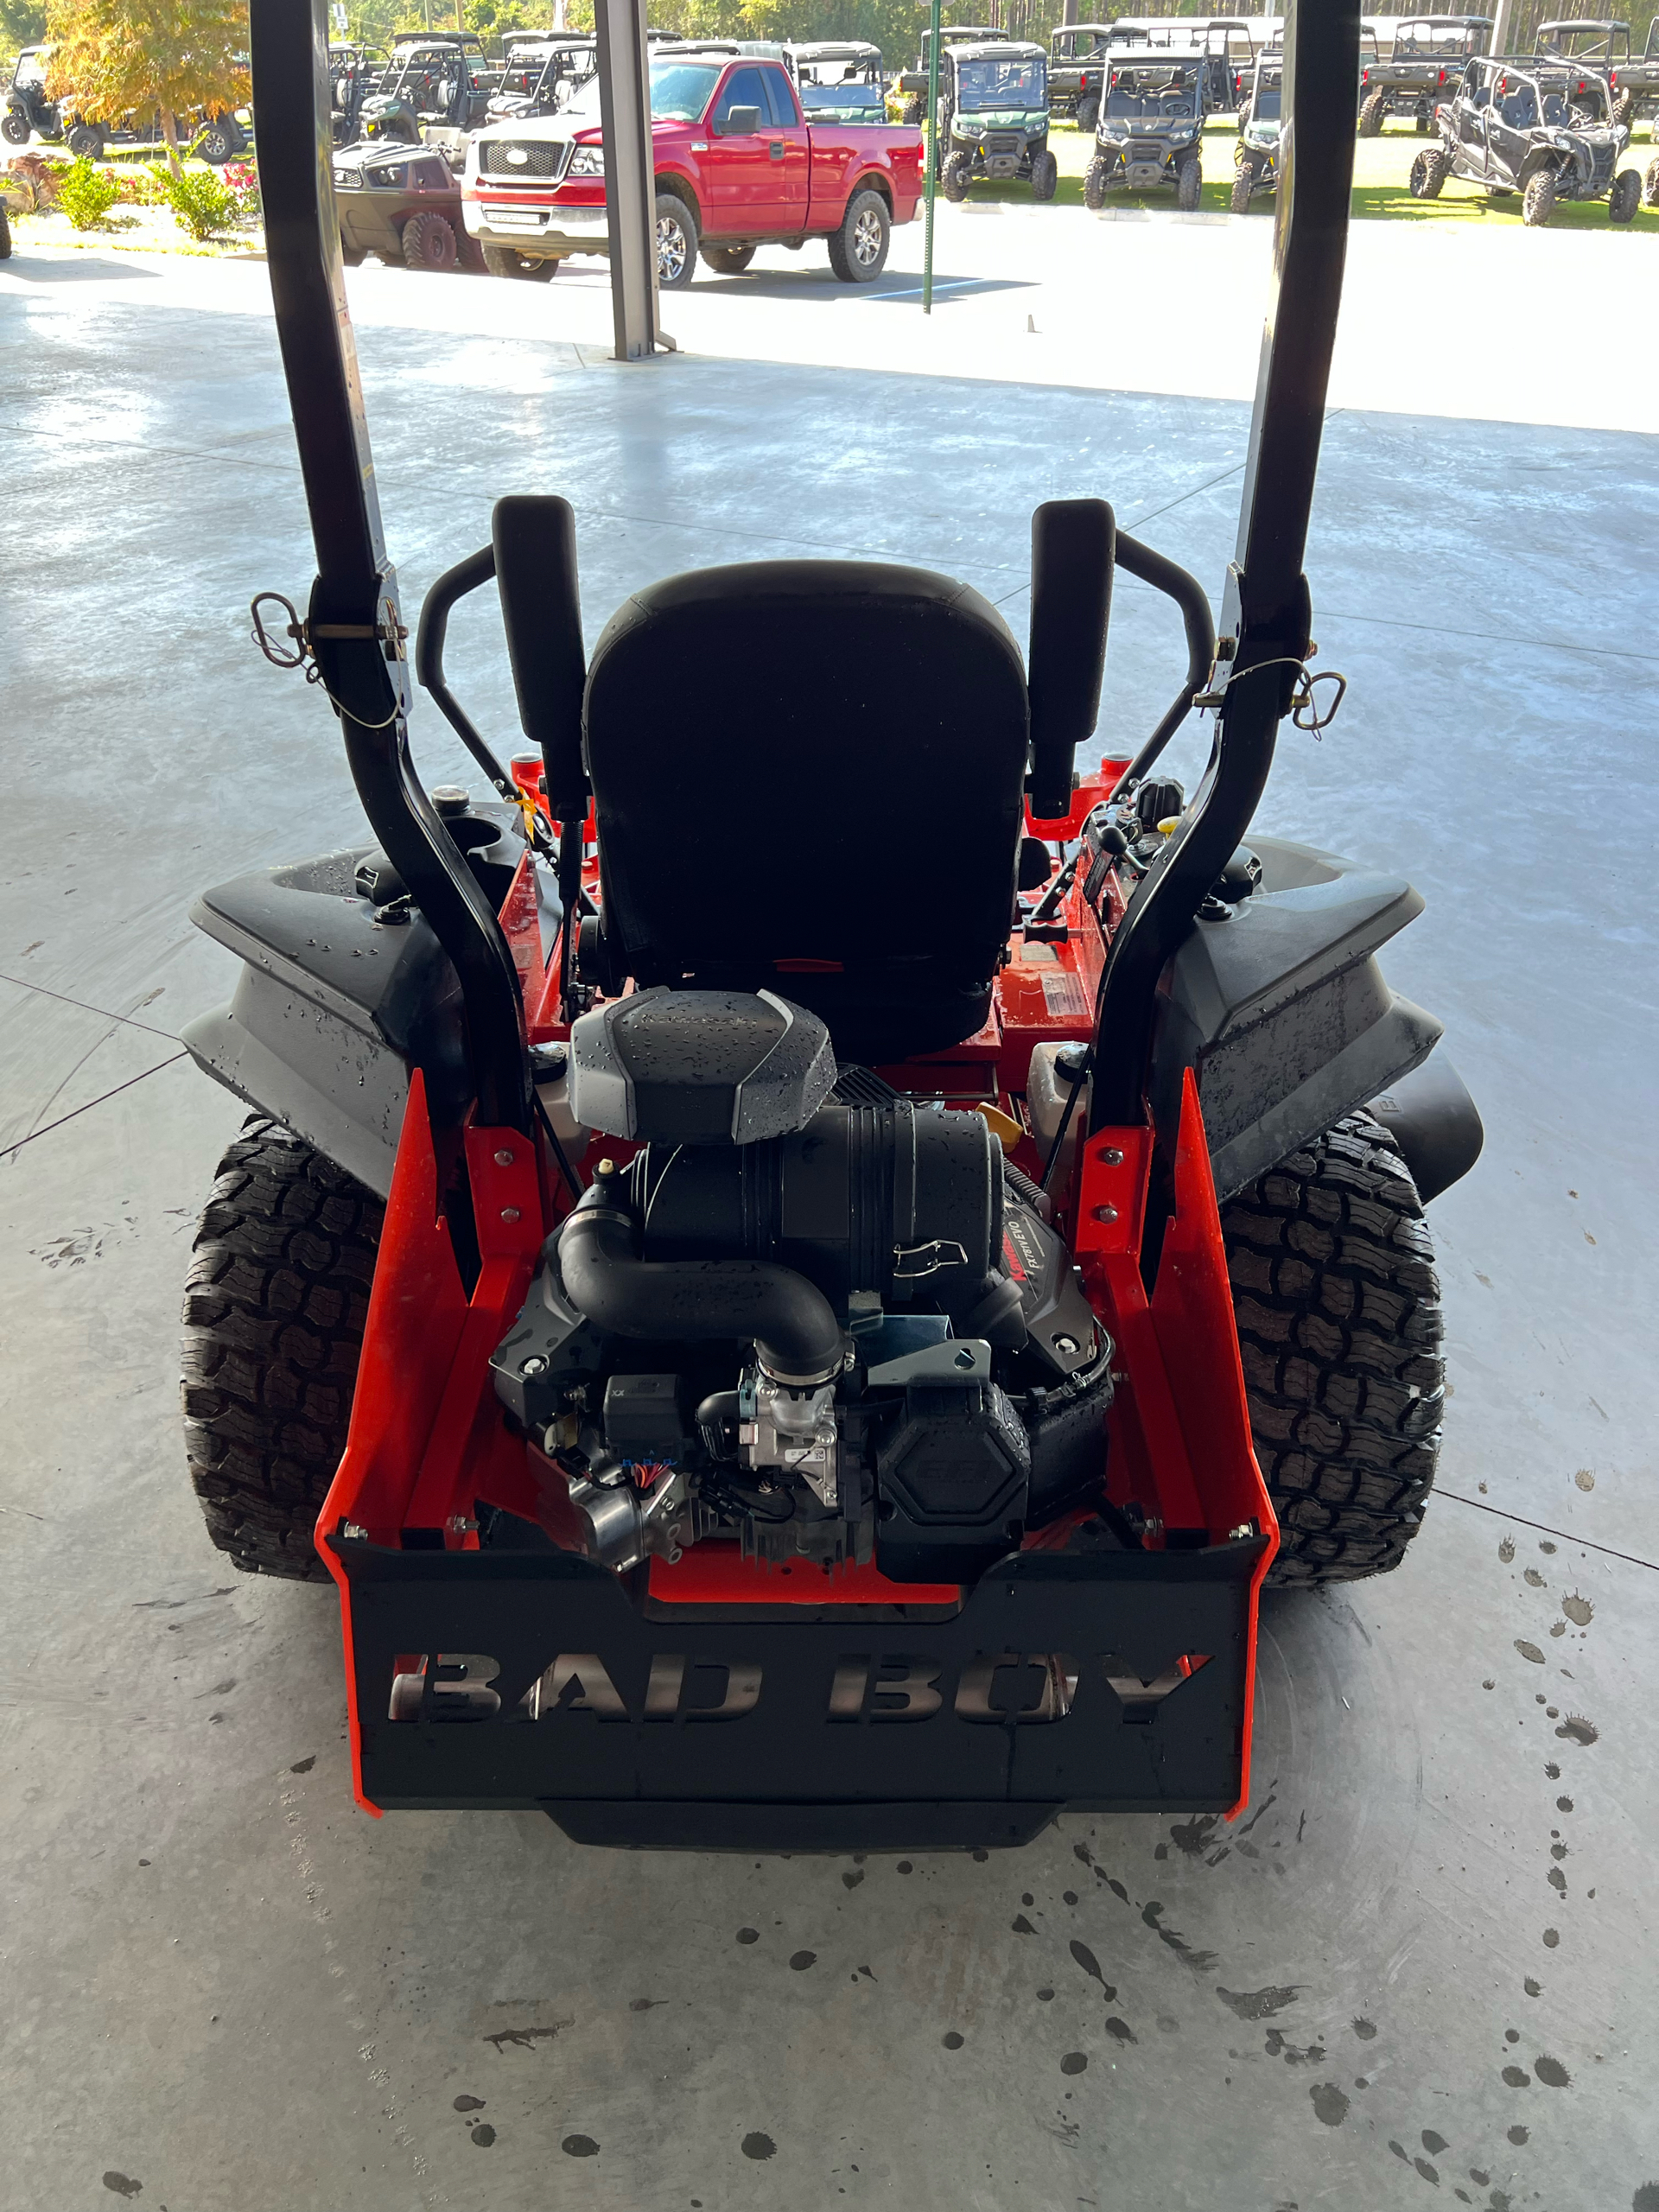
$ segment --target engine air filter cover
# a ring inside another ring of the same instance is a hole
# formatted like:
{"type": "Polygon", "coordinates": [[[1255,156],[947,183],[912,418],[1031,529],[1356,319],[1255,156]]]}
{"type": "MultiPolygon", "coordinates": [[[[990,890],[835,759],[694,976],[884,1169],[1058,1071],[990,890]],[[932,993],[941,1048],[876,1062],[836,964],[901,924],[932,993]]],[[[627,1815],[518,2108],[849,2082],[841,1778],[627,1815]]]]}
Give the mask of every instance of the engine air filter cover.
{"type": "Polygon", "coordinates": [[[799,1131],[830,1096],[837,1076],[830,1032],[819,1017],[772,994],[708,990],[676,991],[658,986],[583,1014],[572,1027],[571,1109],[579,1123],[617,1137],[690,1145],[747,1145],[799,1131]]]}

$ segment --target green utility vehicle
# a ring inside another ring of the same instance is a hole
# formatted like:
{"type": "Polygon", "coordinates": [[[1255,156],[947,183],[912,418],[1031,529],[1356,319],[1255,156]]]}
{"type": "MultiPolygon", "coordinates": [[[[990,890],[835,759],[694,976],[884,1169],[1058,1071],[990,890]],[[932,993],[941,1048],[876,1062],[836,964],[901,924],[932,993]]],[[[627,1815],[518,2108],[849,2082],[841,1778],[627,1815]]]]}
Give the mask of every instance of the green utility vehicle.
{"type": "Polygon", "coordinates": [[[1052,200],[1058,183],[1058,162],[1048,149],[1047,55],[1038,44],[1005,41],[942,48],[938,143],[942,188],[947,200],[962,201],[974,181],[1029,181],[1034,200],[1052,200]]]}
{"type": "Polygon", "coordinates": [[[1254,192],[1278,190],[1283,65],[1282,55],[1259,60],[1253,73],[1250,91],[1240,111],[1239,137],[1230,205],[1234,213],[1247,213],[1254,192]]]}
{"type": "MultiPolygon", "coordinates": [[[[920,54],[913,68],[900,74],[897,87],[907,99],[901,120],[911,126],[919,126],[924,119],[929,87],[931,26],[923,31],[920,54]]],[[[942,56],[955,46],[993,42],[1006,42],[1009,35],[995,27],[963,25],[943,25],[939,35],[942,56]]],[[[940,74],[943,86],[945,72],[942,57],[940,74]]]]}

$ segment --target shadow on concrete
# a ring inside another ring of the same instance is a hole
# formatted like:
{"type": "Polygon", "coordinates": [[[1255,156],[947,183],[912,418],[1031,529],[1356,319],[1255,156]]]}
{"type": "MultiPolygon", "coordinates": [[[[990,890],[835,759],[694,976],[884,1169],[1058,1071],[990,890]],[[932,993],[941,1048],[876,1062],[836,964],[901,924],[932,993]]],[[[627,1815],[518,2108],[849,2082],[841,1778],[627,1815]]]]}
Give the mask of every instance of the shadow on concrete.
{"type": "Polygon", "coordinates": [[[44,255],[33,256],[15,251],[0,274],[22,278],[33,284],[46,285],[107,280],[113,277],[124,281],[156,281],[162,272],[90,253],[72,261],[44,255]]]}

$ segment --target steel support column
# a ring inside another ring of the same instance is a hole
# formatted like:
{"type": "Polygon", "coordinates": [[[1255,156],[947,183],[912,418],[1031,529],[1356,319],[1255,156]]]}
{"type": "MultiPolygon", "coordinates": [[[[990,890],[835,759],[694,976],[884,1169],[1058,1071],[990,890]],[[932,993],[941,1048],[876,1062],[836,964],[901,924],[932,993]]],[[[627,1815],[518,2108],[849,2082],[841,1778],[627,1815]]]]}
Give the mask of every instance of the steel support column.
{"type": "Polygon", "coordinates": [[[594,0],[602,129],[606,152],[606,193],[616,359],[649,359],[659,343],[656,276],[654,168],[650,121],[645,0],[594,0]]]}

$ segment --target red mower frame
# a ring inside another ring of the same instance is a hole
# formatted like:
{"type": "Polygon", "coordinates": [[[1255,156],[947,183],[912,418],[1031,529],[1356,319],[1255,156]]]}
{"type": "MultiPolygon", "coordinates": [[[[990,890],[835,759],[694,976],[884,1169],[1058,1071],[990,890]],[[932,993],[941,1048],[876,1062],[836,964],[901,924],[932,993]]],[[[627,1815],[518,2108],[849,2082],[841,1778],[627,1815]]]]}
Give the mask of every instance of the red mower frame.
{"type": "MultiPolygon", "coordinates": [[[[950,1051],[880,1071],[894,1086],[1006,1119],[1013,1157],[1034,1179],[1046,1166],[1020,1111],[1032,1050],[1071,1041],[1090,1054],[1089,1120],[1065,1178],[1050,1187],[1090,1305],[1116,1348],[1104,1497],[1135,1512],[1137,1548],[1097,1541],[1100,1522],[1080,1510],[1037,1531],[971,1587],[889,1581],[874,1567],[772,1568],[715,1541],[620,1577],[581,1554],[563,1476],[534,1441],[514,1429],[491,1387],[490,1361],[599,1147],[565,1161],[537,1113],[531,1050],[569,1035],[570,934],[541,944],[533,903],[518,880],[498,918],[448,841],[415,777],[405,740],[410,677],[395,578],[384,547],[331,200],[324,0],[252,0],[252,48],[271,280],[320,569],[303,629],[377,836],[448,954],[462,988],[476,1098],[460,1128],[435,1126],[414,1071],[373,1284],[347,1447],[317,1525],[318,1547],[341,1597],[358,1802],[372,1813],[407,1806],[543,1808],[575,1837],[705,1847],[923,1847],[1021,1841],[1062,1808],[1236,1812],[1247,1796],[1258,1596],[1278,1530],[1254,1454],[1198,1087],[1189,1071],[1173,1131],[1156,1129],[1146,1097],[1157,982],[1181,934],[1238,844],[1310,646],[1301,564],[1339,292],[1353,137],[1330,89],[1357,68],[1357,0],[1287,17],[1285,156],[1269,320],[1236,550],[1210,676],[1218,727],[1205,785],[1128,908],[1102,933],[1075,871],[1049,907],[1067,925],[1041,974],[1018,959],[1002,968],[988,1021],[950,1051]],[[517,1552],[480,1548],[480,1504],[540,1526],[555,1547],[517,1552]]],[[[1063,750],[1035,751],[1030,828],[1051,842],[1074,837],[1127,773],[1142,772],[1205,680],[1203,641],[1176,708],[1134,764],[1107,760],[1077,785],[1063,750]]],[[[586,798],[547,775],[536,837],[556,849],[567,916],[596,873],[586,798]]],[[[1122,565],[1181,575],[1132,540],[1118,540],[1122,565]]]]}

